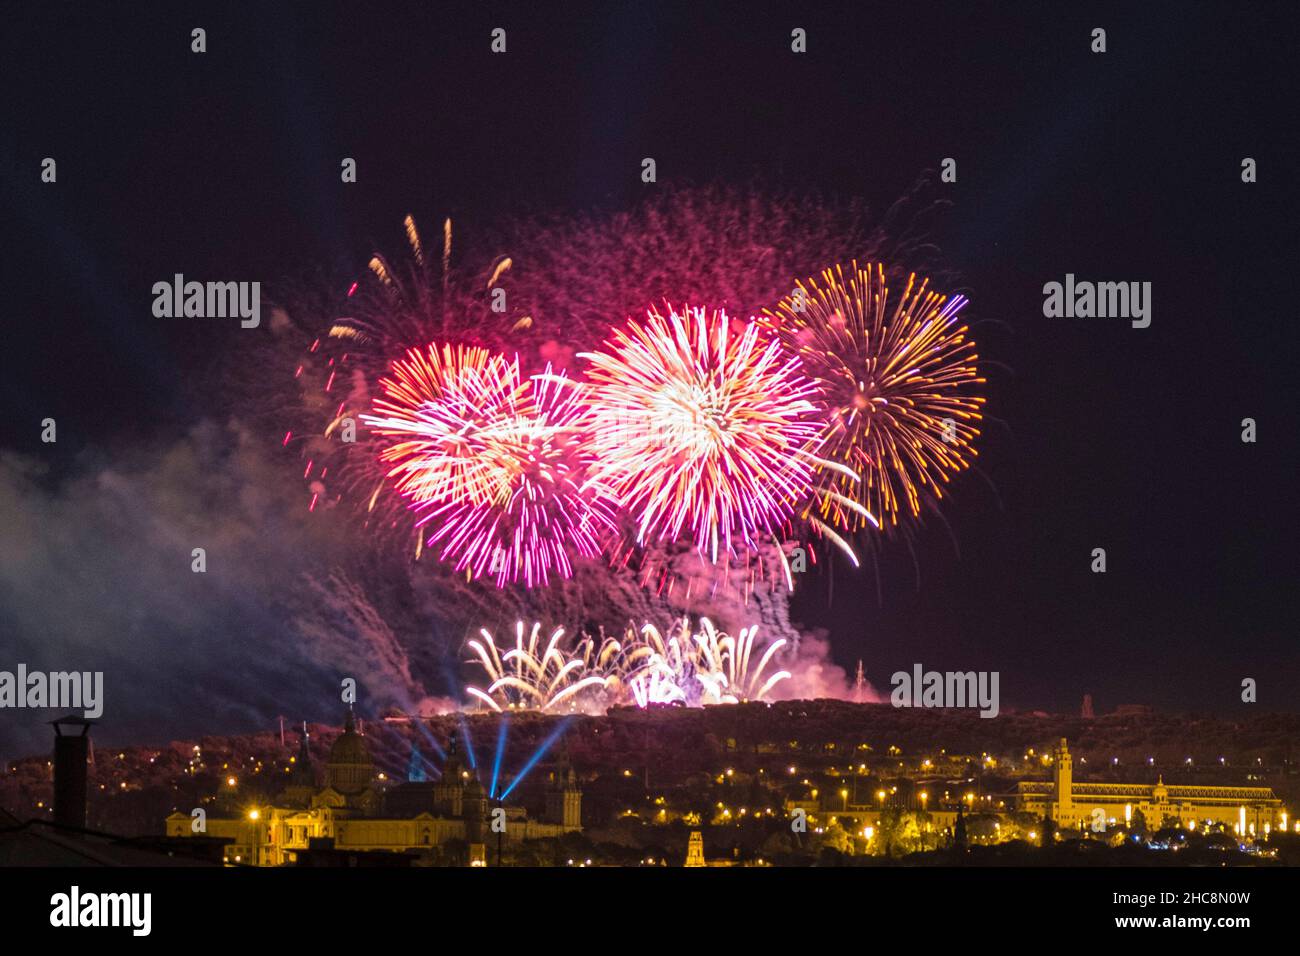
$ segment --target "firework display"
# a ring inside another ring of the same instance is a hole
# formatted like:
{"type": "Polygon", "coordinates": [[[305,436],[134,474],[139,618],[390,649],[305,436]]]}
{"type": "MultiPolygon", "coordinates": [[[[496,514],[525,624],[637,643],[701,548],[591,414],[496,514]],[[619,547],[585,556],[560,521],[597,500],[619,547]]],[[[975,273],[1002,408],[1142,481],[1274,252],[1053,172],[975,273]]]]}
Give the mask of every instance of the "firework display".
{"type": "Polygon", "coordinates": [[[8,259],[4,427],[0,445],[0,870],[21,866],[10,926],[98,927],[136,936],[194,937],[194,910],[216,927],[277,905],[265,888],[305,882],[286,920],[295,942],[371,948],[465,934],[471,945],[535,945],[552,914],[588,949],[624,947],[652,922],[666,945],[772,945],[781,925],[801,948],[839,930],[864,947],[915,936],[913,912],[978,939],[1144,926],[1250,928],[1286,919],[1249,885],[1300,864],[1300,665],[1286,589],[1273,584],[1295,538],[1284,482],[1294,468],[1292,326],[1285,311],[1285,104],[1300,0],[1227,15],[1205,3],[1064,20],[1046,3],[1007,16],[951,0],[945,4],[746,5],[742,16],[709,3],[494,8],[478,5],[262,4],[256,15],[175,17],[141,2],[70,18],[47,2],[8,19],[2,203],[22,239],[8,259]],[[712,883],[775,884],[774,869],[819,868],[817,894],[725,915],[712,883]],[[1063,905],[1061,886],[1024,870],[1086,868],[1089,906],[1063,905]],[[667,892],[639,896],[609,871],[633,869],[667,892]],[[130,881],[75,872],[97,866],[133,867],[130,881]],[[932,889],[898,875],[901,865],[939,874],[932,889]]]}
{"type": "Polygon", "coordinates": [[[541,623],[533,623],[526,639],[524,622],[516,622],[514,647],[503,650],[486,628],[465,645],[490,681],[485,687],[467,686],[467,695],[494,711],[529,709],[550,712],[601,712],[613,705],[671,705],[698,706],[767,700],[780,683],[792,676],[788,670],[769,671],[769,666],[787,646],[784,639],[759,645],[756,626],[744,627],[737,638],[717,629],[708,618],[700,618],[695,629],[686,617],[675,621],[665,634],[648,622],[638,631],[629,626],[621,640],[601,635],[599,639],[585,635],[571,646],[564,645],[564,628],[556,628],[544,644],[541,639],[541,623]]]}
{"type": "Polygon", "coordinates": [[[485,349],[430,345],[427,350],[413,350],[394,363],[390,375],[379,382],[386,395],[374,402],[375,414],[361,417],[378,435],[389,440],[378,459],[390,467],[386,475],[398,492],[417,504],[432,502],[477,503],[495,500],[509,491],[511,474],[508,455],[497,453],[503,433],[519,415],[521,399],[528,387],[521,379],[518,364],[485,349]]]}
{"type": "Polygon", "coordinates": [[[591,459],[581,438],[588,428],[579,386],[549,371],[528,379],[521,378],[517,364],[479,349],[429,348],[426,353],[413,352],[393,366],[392,374],[381,382],[386,397],[375,401],[376,414],[362,417],[386,443],[379,460],[392,464],[387,475],[417,514],[416,528],[431,528],[427,544],[440,546],[440,556],[473,577],[489,575],[498,582],[523,580],[527,586],[547,583],[552,574],[572,575],[570,552],[594,557],[613,525],[611,502],[597,480],[586,476],[591,459]]]}
{"type": "MultiPolygon", "coordinates": [[[[722,282],[714,300],[669,259],[653,274],[699,296],[692,304],[640,305],[631,317],[607,304],[639,293],[635,276],[593,287],[606,312],[584,306],[567,325],[550,314],[568,301],[547,280],[519,286],[530,312],[486,319],[485,297],[517,282],[515,258],[499,255],[477,276],[450,271],[451,224],[444,224],[440,277],[432,275],[413,219],[405,225],[413,262],[399,269],[377,254],[370,262],[370,280],[349,289],[350,316],[337,318],[301,361],[296,377],[312,379],[310,405],[329,414],[323,435],[285,434],[302,447],[314,510],[320,500],[337,505],[350,485],[363,491],[369,523],[382,530],[414,530],[414,557],[429,553],[469,579],[534,588],[575,575],[575,562],[602,557],[617,571],[635,566],[641,585],[671,593],[675,584],[714,591],[738,572],[747,592],[759,578],[794,589],[786,547],[831,542],[857,566],[856,548],[936,510],[952,477],[972,465],[984,401],[975,345],[959,318],[966,298],[943,296],[913,274],[896,297],[880,262],[829,267],[779,298],[770,275],[748,277],[745,288],[762,288],[770,306],[731,314],[736,289],[722,282]],[[544,315],[557,339],[541,339],[533,311],[544,315]],[[343,425],[360,420],[358,440],[338,440],[343,425]]],[[[566,248],[599,263],[629,246],[628,222],[611,233],[569,236],[566,248]]],[[[688,247],[697,248],[708,230],[690,228],[715,209],[687,202],[688,247]]],[[[646,695],[673,694],[643,674],[646,695]]],[[[727,261],[743,259],[738,250],[723,249],[727,261]]]]}
{"type": "Polygon", "coordinates": [[[819,470],[816,509],[841,530],[852,532],[866,526],[893,528],[939,502],[952,475],[970,466],[984,399],[973,391],[986,381],[979,373],[974,343],[957,317],[967,300],[961,296],[948,298],[930,289],[928,281],[909,274],[902,295],[892,302],[883,264],[837,266],[798,284],[792,294],[764,314],[764,322],[795,355],[823,390],[826,412],[823,455],[843,467],[819,470]]]}
{"type": "Polygon", "coordinates": [[[516,623],[515,647],[503,651],[499,649],[492,634],[485,629],[481,629],[482,640],[470,640],[467,645],[474,653],[491,681],[485,689],[472,686],[465,688],[468,694],[496,711],[520,707],[545,711],[562,709],[566,703],[574,710],[584,692],[603,689],[608,679],[601,671],[607,656],[599,654],[593,662],[590,641],[585,641],[575,650],[566,650],[559,646],[565,630],[557,627],[543,647],[540,642],[541,623],[534,623],[525,642],[523,621],[516,623]]]}
{"type": "Polygon", "coordinates": [[[639,640],[648,653],[634,660],[638,667],[629,679],[635,701],[642,708],[652,703],[682,703],[695,706],[765,699],[778,684],[792,675],[783,669],[767,675],[768,665],[788,643],[783,638],[767,644],[756,658],[754,654],[758,626],[743,627],[738,637],[719,631],[708,618],[701,618],[693,631],[689,619],[683,618],[673,624],[666,636],[651,624],[643,626],[639,640]]]}
{"type": "Polygon", "coordinates": [[[734,323],[725,312],[686,307],[663,314],[651,307],[646,320],[615,331],[607,351],[583,354],[591,362],[589,402],[594,418],[598,471],[634,516],[637,544],[689,535],[697,549],[716,563],[720,550],[755,546],[756,538],[771,536],[809,492],[820,422],[815,404],[816,388],[800,374],[798,360],[782,350],[776,341],[762,339],[756,322],[734,323]]]}

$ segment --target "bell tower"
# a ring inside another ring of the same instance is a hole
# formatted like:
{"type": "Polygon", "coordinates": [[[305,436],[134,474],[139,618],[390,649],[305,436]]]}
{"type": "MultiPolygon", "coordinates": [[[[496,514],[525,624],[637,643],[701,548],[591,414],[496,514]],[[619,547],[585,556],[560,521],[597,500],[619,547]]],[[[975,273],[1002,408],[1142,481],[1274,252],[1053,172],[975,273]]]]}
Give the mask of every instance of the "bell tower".
{"type": "Polygon", "coordinates": [[[1066,738],[1061,738],[1058,746],[1054,752],[1053,787],[1053,799],[1056,805],[1055,818],[1058,824],[1066,823],[1066,816],[1073,816],[1069,812],[1072,808],[1072,758],[1068,750],[1066,738]]]}
{"type": "Polygon", "coordinates": [[[707,865],[704,855],[702,835],[701,831],[695,830],[690,832],[688,843],[688,849],[685,867],[703,867],[707,865]]]}
{"type": "Polygon", "coordinates": [[[434,805],[438,812],[447,816],[460,817],[463,812],[463,797],[466,780],[464,768],[458,755],[457,741],[454,731],[448,741],[447,754],[440,779],[433,788],[434,805]]]}
{"type": "Polygon", "coordinates": [[[290,782],[284,791],[284,799],[293,806],[307,807],[317,789],[314,767],[309,750],[309,736],[305,720],[300,736],[300,745],[290,777],[290,782]]]}
{"type": "Polygon", "coordinates": [[[549,822],[559,824],[566,830],[574,830],[581,829],[581,807],[582,793],[574,771],[566,757],[562,757],[551,774],[546,795],[546,815],[549,822]]]}

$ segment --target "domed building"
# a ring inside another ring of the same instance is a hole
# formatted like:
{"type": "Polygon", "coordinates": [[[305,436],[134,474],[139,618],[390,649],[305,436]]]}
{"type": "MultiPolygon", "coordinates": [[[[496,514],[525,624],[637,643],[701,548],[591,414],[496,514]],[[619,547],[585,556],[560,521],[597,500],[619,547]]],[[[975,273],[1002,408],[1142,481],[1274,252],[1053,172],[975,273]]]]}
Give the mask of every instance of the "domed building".
{"type": "MultiPolygon", "coordinates": [[[[364,736],[356,733],[356,720],[349,707],[343,721],[343,732],[329,749],[329,760],[325,760],[325,791],[332,791],[342,798],[342,805],[357,809],[369,809],[373,802],[374,762],[364,736]]],[[[324,799],[320,802],[337,805],[333,800],[324,799]]]]}
{"type": "MultiPolygon", "coordinates": [[[[228,840],[224,858],[229,863],[269,866],[292,864],[305,852],[387,852],[412,855],[425,863],[450,859],[439,849],[459,841],[461,861],[473,866],[487,865],[486,843],[496,831],[489,827],[489,809],[506,813],[506,824],[493,841],[497,847],[541,839],[556,839],[581,828],[581,789],[566,758],[553,772],[546,790],[547,812],[543,820],[529,819],[523,805],[504,807],[487,792],[477,770],[464,764],[454,734],[450,734],[438,780],[422,779],[424,760],[413,742],[406,781],[396,784],[378,777],[366,736],[358,731],[353,713],[348,710],[342,732],[331,745],[325,765],[325,786],[312,792],[315,778],[305,730],[286,785],[276,803],[244,809],[240,815],[209,815],[206,835],[228,840]]],[[[166,818],[167,835],[178,837],[193,835],[191,816],[178,810],[166,818]]]]}

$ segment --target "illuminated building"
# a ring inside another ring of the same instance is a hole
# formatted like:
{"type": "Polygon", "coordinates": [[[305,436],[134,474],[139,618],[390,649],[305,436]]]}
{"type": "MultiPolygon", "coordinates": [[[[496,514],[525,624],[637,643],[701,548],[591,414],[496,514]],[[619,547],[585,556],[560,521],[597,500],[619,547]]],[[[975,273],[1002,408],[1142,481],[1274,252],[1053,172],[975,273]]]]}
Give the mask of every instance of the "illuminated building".
{"type": "Polygon", "coordinates": [[[547,789],[545,821],[529,820],[522,807],[489,807],[490,799],[474,772],[461,763],[453,736],[439,781],[431,782],[409,772],[407,781],[381,792],[375,785],[375,769],[368,746],[349,711],[342,734],[333,742],[325,767],[325,785],[317,788],[305,737],[287,787],[273,806],[247,807],[240,816],[206,818],[204,832],[194,832],[192,816],[177,811],[166,819],[167,836],[203,836],[229,839],[224,861],[231,864],[276,866],[296,863],[301,852],[318,848],[344,851],[428,854],[454,840],[465,843],[470,865],[485,865],[485,846],[558,837],[581,828],[581,792],[573,769],[563,759],[552,773],[547,789]],[[504,830],[498,835],[488,819],[499,812],[504,830]]]}
{"type": "Polygon", "coordinates": [[[689,835],[688,850],[684,867],[704,867],[708,865],[704,857],[702,832],[694,829],[689,835]]]}
{"type": "Polygon", "coordinates": [[[549,820],[560,823],[564,828],[575,830],[581,829],[581,806],[582,792],[578,785],[576,775],[572,767],[563,762],[559,768],[552,772],[546,795],[547,816],[549,820]]]}
{"type": "Polygon", "coordinates": [[[1188,826],[1219,823],[1234,827],[1244,817],[1261,832],[1264,826],[1277,827],[1286,814],[1281,802],[1268,787],[1166,786],[1161,776],[1155,784],[1075,783],[1072,776],[1072,757],[1063,737],[1054,753],[1053,779],[1049,782],[1022,782],[1018,784],[1017,809],[1040,815],[1046,814],[1060,827],[1090,827],[1095,819],[1114,825],[1141,813],[1150,828],[1155,829],[1168,825],[1188,826]]]}

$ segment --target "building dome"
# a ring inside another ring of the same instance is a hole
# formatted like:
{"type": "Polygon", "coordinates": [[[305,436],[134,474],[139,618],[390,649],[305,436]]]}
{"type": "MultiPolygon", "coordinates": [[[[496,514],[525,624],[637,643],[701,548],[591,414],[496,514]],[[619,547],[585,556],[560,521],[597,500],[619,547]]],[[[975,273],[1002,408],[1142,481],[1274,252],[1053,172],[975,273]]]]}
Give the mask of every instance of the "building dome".
{"type": "Polygon", "coordinates": [[[369,787],[374,773],[374,765],[365,738],[356,732],[353,714],[349,709],[345,719],[344,731],[332,744],[327,762],[327,785],[344,795],[357,795],[369,787]]]}
{"type": "Polygon", "coordinates": [[[332,745],[327,762],[331,765],[371,765],[372,762],[368,748],[363,737],[353,731],[349,731],[341,735],[332,745]]]}

